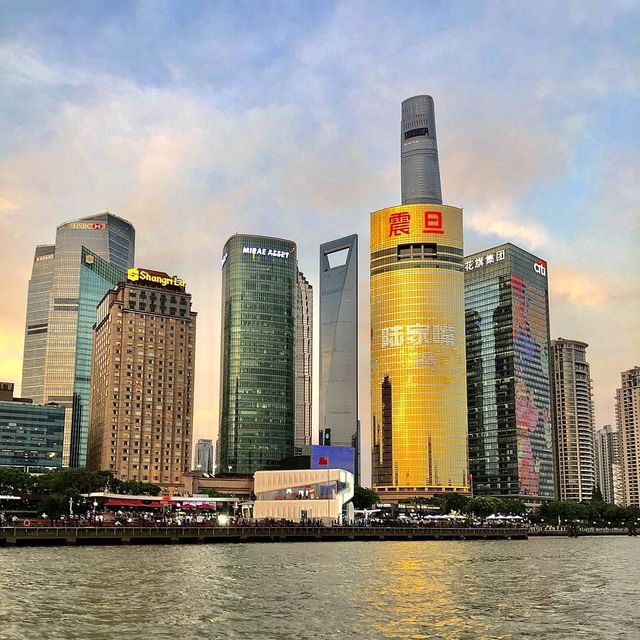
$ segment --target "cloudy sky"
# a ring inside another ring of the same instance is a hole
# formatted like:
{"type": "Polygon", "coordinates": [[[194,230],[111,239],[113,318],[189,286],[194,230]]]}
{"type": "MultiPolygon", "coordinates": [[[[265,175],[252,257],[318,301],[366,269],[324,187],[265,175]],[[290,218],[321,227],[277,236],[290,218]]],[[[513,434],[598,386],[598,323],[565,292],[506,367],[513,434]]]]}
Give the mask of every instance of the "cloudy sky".
{"type": "MultiPolygon", "coordinates": [[[[253,2],[87,2],[0,0],[0,280],[0,379],[20,382],[27,287],[35,244],[54,241],[57,224],[107,209],[131,221],[137,229],[137,264],[178,274],[188,282],[198,316],[195,432],[198,437],[214,437],[216,428],[219,350],[220,251],[227,237],[237,231],[285,236],[298,242],[300,266],[313,284],[317,284],[318,244],[356,231],[361,237],[361,333],[368,337],[368,212],[399,203],[399,103],[406,97],[426,92],[435,98],[444,201],[465,208],[465,247],[468,254],[509,240],[549,261],[552,335],[588,341],[598,426],[614,420],[613,399],[620,371],[640,363],[640,187],[638,181],[640,138],[640,9],[635,1],[451,2],[447,1],[253,2]]],[[[361,350],[361,417],[368,430],[368,347],[361,350]]]]}

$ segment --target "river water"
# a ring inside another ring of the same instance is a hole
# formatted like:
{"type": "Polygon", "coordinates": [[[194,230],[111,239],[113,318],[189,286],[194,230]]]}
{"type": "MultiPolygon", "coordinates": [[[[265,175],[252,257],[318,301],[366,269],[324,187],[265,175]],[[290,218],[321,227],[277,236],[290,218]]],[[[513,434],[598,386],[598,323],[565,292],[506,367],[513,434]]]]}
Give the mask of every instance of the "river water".
{"type": "Polygon", "coordinates": [[[5,640],[47,639],[62,640],[210,639],[267,640],[353,638],[368,640],[385,638],[467,640],[503,639],[572,640],[640,639],[640,539],[623,537],[586,537],[577,539],[535,538],[525,541],[328,542],[176,546],[0,548],[0,639],[5,640]]]}

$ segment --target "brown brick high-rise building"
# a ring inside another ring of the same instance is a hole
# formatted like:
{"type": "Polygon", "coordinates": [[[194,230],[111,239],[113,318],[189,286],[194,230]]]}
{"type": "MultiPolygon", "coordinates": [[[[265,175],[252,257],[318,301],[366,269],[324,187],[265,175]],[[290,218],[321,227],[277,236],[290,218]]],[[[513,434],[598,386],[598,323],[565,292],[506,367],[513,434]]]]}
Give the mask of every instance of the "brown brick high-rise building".
{"type": "Polygon", "coordinates": [[[190,470],[191,461],[196,314],[191,309],[191,295],[185,292],[185,282],[165,273],[139,269],[129,269],[127,282],[118,283],[114,290],[108,292],[99,305],[94,333],[94,341],[88,457],[88,468],[92,470],[111,470],[120,480],[134,480],[159,484],[172,493],[181,493],[184,487],[183,474],[190,470]]]}

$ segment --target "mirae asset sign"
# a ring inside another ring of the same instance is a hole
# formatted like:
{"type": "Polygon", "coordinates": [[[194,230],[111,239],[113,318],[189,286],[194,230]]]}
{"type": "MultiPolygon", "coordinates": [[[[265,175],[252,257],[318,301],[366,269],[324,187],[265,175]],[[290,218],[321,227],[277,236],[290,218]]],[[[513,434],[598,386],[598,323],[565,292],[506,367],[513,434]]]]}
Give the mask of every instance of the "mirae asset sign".
{"type": "Polygon", "coordinates": [[[293,250],[288,251],[284,251],[275,249],[269,249],[257,247],[243,247],[242,254],[248,254],[270,256],[283,259],[288,259],[293,250]]]}

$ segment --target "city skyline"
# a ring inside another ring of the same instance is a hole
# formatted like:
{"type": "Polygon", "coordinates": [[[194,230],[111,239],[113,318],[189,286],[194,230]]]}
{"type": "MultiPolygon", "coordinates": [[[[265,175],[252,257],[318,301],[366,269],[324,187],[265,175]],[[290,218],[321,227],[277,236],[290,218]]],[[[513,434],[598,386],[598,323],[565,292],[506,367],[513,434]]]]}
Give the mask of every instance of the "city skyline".
{"type": "MultiPolygon", "coordinates": [[[[174,16],[178,9],[137,6],[76,8],[77,21],[63,24],[69,9],[54,13],[14,4],[0,28],[0,59],[5,108],[0,117],[6,136],[0,162],[0,278],[14,283],[0,302],[0,379],[20,381],[28,279],[35,245],[50,243],[52,229],[63,222],[108,210],[130,221],[137,228],[138,262],[180,273],[189,283],[199,311],[194,437],[215,438],[218,420],[220,257],[224,240],[235,232],[290,237],[298,244],[300,267],[318,293],[317,246],[333,238],[356,232],[367,246],[369,212],[399,201],[398,102],[410,96],[429,92],[438,104],[439,153],[446,200],[465,208],[465,255],[508,241],[549,260],[551,338],[564,335],[589,343],[597,426],[614,422],[614,399],[620,372],[639,364],[640,354],[628,351],[627,344],[638,344],[638,266],[633,254],[640,241],[637,215],[638,185],[634,180],[638,143],[638,54],[631,48],[635,11],[622,5],[521,8],[490,5],[413,7],[417,19],[429,13],[431,31],[427,40],[403,20],[403,6],[328,4],[321,7],[227,12],[221,7],[174,16]],[[145,40],[145,55],[132,55],[128,40],[145,40]],[[268,36],[261,28],[270,19],[279,27],[268,36]]],[[[368,328],[369,324],[367,263],[360,257],[360,409],[364,452],[369,448],[368,328]]],[[[314,430],[319,404],[314,396],[314,430]]]]}

